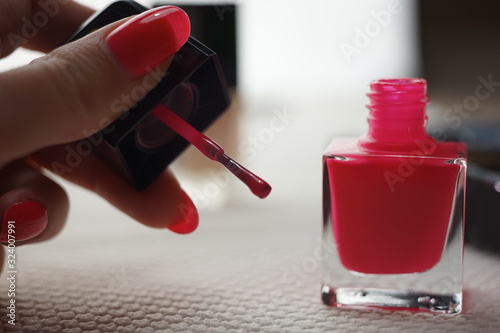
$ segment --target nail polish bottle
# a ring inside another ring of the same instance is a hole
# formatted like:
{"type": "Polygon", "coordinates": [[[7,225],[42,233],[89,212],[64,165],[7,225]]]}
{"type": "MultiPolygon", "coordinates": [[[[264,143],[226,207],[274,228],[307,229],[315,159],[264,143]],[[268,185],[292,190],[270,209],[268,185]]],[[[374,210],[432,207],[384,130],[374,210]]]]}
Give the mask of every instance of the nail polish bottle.
{"type": "Polygon", "coordinates": [[[405,78],[373,81],[370,86],[368,132],[360,138],[339,138],[332,141],[323,156],[323,268],[322,299],[325,304],[336,306],[368,306],[388,308],[404,308],[441,313],[459,313],[462,307],[462,274],[464,211],[465,204],[466,148],[464,144],[455,142],[438,142],[426,134],[426,81],[422,79],[405,78]]]}

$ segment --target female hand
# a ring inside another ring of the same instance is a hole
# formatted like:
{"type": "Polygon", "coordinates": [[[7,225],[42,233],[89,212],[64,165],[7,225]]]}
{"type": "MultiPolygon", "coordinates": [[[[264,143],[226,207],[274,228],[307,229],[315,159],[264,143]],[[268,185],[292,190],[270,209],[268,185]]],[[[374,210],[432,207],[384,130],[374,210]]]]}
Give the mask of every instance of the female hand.
{"type": "Polygon", "coordinates": [[[163,7],[111,24],[75,42],[59,47],[91,14],[92,10],[74,2],[65,0],[0,0],[0,57],[5,57],[19,46],[50,53],[23,67],[0,73],[0,214],[3,218],[0,239],[5,244],[13,235],[17,245],[43,241],[56,235],[62,228],[68,213],[68,197],[62,188],[43,174],[43,170],[50,170],[70,181],[96,193],[139,222],[154,228],[168,228],[179,233],[189,233],[198,226],[198,214],[192,202],[169,171],[165,172],[146,190],[137,192],[92,154],[82,159],[78,165],[60,172],[60,165],[65,166],[68,149],[75,146],[74,141],[87,137],[105,127],[128,109],[122,107],[118,113],[113,103],[130,94],[134,87],[143,86],[149,71],[166,71],[173,55],[186,41],[189,35],[189,21],[185,13],[176,7],[163,7]],[[8,234],[8,222],[13,220],[15,233],[8,234]]]}

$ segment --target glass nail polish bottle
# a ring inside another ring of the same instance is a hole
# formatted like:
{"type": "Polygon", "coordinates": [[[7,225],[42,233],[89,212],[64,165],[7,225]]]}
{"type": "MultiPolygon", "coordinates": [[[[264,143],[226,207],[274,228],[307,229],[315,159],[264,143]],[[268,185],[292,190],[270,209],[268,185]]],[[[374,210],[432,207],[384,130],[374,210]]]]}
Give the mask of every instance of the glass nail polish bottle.
{"type": "Polygon", "coordinates": [[[367,306],[411,309],[443,313],[459,313],[462,306],[462,265],[463,257],[464,193],[466,170],[466,146],[460,143],[436,141],[426,134],[426,80],[406,78],[401,79],[378,80],[371,83],[369,97],[369,131],[361,138],[339,138],[332,141],[323,156],[323,273],[322,298],[325,304],[337,306],[367,306]]]}

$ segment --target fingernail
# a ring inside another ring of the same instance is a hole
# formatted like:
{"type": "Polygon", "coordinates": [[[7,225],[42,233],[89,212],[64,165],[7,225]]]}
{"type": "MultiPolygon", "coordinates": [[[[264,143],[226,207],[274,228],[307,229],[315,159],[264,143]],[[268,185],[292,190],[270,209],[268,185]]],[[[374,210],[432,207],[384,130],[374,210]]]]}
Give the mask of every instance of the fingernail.
{"type": "Polygon", "coordinates": [[[150,69],[160,64],[170,57],[182,47],[188,39],[190,32],[190,22],[186,13],[180,8],[173,6],[165,6],[147,11],[141,14],[122,25],[108,35],[106,42],[115,57],[130,74],[137,76],[144,74],[150,69]]]}
{"type": "Polygon", "coordinates": [[[176,233],[181,234],[187,234],[192,232],[197,229],[199,218],[198,213],[196,207],[187,194],[183,192],[183,201],[178,207],[181,213],[182,217],[180,220],[174,223],[170,226],[168,226],[168,229],[176,233]]]}
{"type": "Polygon", "coordinates": [[[48,216],[46,207],[42,203],[32,200],[12,204],[5,213],[3,220],[2,229],[0,235],[0,242],[18,242],[31,239],[42,233],[45,229],[48,223],[48,216]]]}

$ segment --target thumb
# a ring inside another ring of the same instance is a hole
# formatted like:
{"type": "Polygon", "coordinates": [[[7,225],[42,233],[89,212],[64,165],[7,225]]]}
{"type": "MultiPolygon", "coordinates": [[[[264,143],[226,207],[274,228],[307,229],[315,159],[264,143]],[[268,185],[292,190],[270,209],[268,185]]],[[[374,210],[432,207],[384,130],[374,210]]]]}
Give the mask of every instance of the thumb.
{"type": "Polygon", "coordinates": [[[163,77],[174,53],[186,42],[190,32],[189,18],[181,9],[171,6],[165,6],[148,11],[127,21],[114,23],[79,40],[63,46],[23,67],[0,74],[0,166],[19,157],[25,156],[41,148],[84,138],[105,127],[131,107],[159,82],[156,72],[162,70],[163,77]],[[117,106],[126,96],[128,101],[117,106]],[[156,75],[149,74],[153,69],[156,75]]]}

